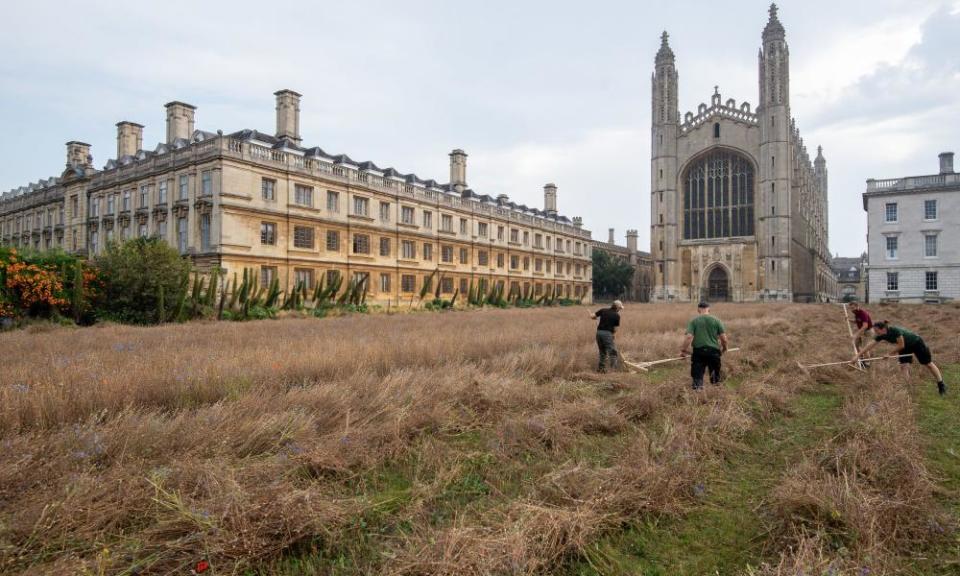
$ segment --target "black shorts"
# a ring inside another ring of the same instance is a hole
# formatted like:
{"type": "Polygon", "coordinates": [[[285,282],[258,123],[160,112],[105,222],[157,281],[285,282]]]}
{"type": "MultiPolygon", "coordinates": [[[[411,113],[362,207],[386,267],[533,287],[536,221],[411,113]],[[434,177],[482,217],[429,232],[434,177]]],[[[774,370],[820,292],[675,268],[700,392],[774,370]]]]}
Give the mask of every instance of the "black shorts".
{"type": "Polygon", "coordinates": [[[916,356],[918,363],[922,365],[929,365],[932,361],[932,356],[930,350],[922,340],[918,344],[911,346],[907,346],[900,354],[909,354],[911,355],[901,357],[898,359],[900,364],[909,364],[913,363],[913,357],[916,356]]]}

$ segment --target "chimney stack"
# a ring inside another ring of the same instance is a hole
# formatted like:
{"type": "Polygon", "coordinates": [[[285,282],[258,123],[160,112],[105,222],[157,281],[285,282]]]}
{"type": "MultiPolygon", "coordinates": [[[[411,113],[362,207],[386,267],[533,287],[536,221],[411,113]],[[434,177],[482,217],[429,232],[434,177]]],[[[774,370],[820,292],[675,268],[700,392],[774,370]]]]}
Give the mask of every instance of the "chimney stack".
{"type": "Polygon", "coordinates": [[[582,228],[583,223],[582,221],[582,217],[577,216],[572,218],[573,226],[576,228],[582,228]]]}
{"type": "Polygon", "coordinates": [[[116,124],[117,128],[117,159],[127,156],[134,156],[142,147],[142,142],[143,126],[129,121],[121,121],[116,124]]]}
{"type": "Polygon", "coordinates": [[[299,127],[300,99],[302,95],[289,89],[286,89],[275,92],[276,100],[276,137],[288,140],[295,144],[299,145],[301,141],[299,127]]]}
{"type": "Polygon", "coordinates": [[[940,174],[954,174],[954,166],[953,162],[954,158],[954,152],[944,152],[939,154],[940,166],[940,174]]]}
{"type": "Polygon", "coordinates": [[[194,118],[196,107],[179,101],[172,101],[165,105],[167,112],[166,126],[167,130],[167,143],[171,144],[178,139],[190,139],[194,130],[194,118]]]}
{"type": "Polygon", "coordinates": [[[92,165],[92,157],[90,153],[91,145],[89,144],[77,141],[71,141],[66,143],[67,151],[67,167],[71,168],[88,167],[92,165]]]}
{"type": "Polygon", "coordinates": [[[554,183],[549,183],[544,186],[544,210],[548,216],[557,216],[557,187],[554,183]]]}
{"type": "Polygon", "coordinates": [[[462,193],[466,187],[466,163],[467,155],[462,149],[454,149],[450,154],[450,183],[457,193],[462,193]]]}
{"type": "Polygon", "coordinates": [[[615,229],[613,228],[609,228],[609,230],[608,243],[613,244],[615,244],[615,229]]]}
{"type": "Polygon", "coordinates": [[[638,246],[638,230],[628,230],[626,235],[627,247],[631,254],[636,253],[638,246]]]}

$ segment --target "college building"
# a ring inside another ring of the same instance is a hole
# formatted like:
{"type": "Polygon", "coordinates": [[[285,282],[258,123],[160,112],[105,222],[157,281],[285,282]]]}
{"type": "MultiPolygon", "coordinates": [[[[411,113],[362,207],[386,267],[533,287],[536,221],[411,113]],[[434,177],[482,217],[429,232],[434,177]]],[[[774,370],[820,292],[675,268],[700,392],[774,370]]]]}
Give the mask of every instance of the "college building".
{"type": "Polygon", "coordinates": [[[867,188],[863,195],[863,206],[868,216],[868,238],[867,297],[870,303],[889,302],[936,303],[960,298],[960,175],[954,171],[952,151],[939,154],[939,174],[867,180],[867,188]]]}
{"type": "Polygon", "coordinates": [[[549,294],[591,302],[591,235],[577,218],[570,219],[557,213],[557,185],[544,185],[542,210],[513,202],[504,194],[493,196],[477,193],[467,186],[467,154],[460,149],[450,152],[450,181],[444,184],[302,144],[299,119],[301,95],[288,89],[276,92],[276,129],[274,135],[248,129],[226,134],[195,129],[196,107],[176,101],[166,104],[166,140],[147,151],[142,145],[143,125],[127,121],[117,123],[117,154],[100,169],[94,168],[90,144],[68,141],[66,169],[60,175],[0,194],[0,243],[39,250],[57,248],[91,257],[103,251],[108,243],[140,236],[158,236],[190,258],[198,271],[221,270],[231,277],[247,268],[256,271],[263,286],[278,278],[284,290],[301,281],[311,287],[325,278],[367,279],[371,301],[396,303],[414,299],[426,282],[437,282],[447,299],[457,290],[465,296],[471,284],[487,289],[499,284],[509,293],[549,294]]]}
{"type": "Polygon", "coordinates": [[[758,62],[758,99],[756,108],[728,97],[725,101],[717,87],[708,102],[682,116],[678,108],[679,79],[675,56],[665,32],[655,59],[652,86],[651,175],[651,254],[656,265],[653,293],[655,301],[786,301],[809,302],[836,300],[837,285],[828,250],[828,170],[820,146],[812,159],[791,112],[789,46],[774,4],[762,34],[758,62]]]}

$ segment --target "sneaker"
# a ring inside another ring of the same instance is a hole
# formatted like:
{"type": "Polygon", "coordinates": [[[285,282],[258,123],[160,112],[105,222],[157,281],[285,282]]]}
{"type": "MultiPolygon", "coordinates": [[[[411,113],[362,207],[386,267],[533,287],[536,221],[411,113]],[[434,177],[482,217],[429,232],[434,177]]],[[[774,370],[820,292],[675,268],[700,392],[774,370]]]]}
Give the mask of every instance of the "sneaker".
{"type": "Polygon", "coordinates": [[[946,387],[945,383],[941,381],[937,383],[937,384],[939,395],[944,396],[946,393],[946,387]]]}

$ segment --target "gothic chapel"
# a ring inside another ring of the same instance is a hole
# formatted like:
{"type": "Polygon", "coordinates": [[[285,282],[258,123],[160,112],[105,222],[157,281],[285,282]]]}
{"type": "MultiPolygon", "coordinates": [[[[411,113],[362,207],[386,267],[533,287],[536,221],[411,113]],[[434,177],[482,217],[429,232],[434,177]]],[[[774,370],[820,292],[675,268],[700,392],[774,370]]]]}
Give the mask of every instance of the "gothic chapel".
{"type": "Polygon", "coordinates": [[[820,146],[812,163],[790,111],[789,51],[775,3],[763,32],[759,60],[759,103],[754,113],[748,102],[723,101],[717,88],[709,104],[700,104],[696,113],[687,112],[681,120],[678,108],[678,73],[666,31],[656,58],[652,80],[651,251],[655,267],[654,301],[794,301],[803,302],[826,301],[835,297],[836,281],[830,265],[828,242],[828,185],[826,163],[820,146]]]}

